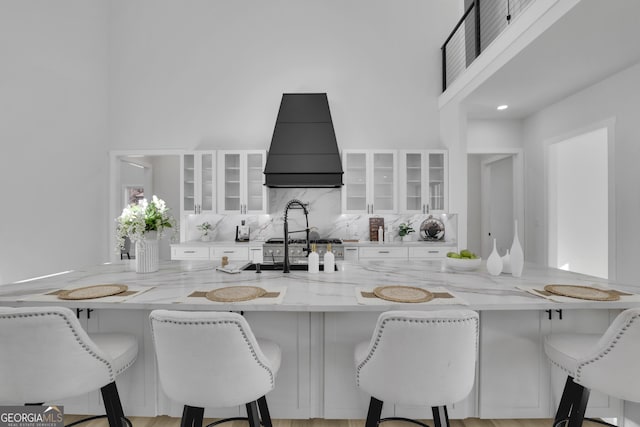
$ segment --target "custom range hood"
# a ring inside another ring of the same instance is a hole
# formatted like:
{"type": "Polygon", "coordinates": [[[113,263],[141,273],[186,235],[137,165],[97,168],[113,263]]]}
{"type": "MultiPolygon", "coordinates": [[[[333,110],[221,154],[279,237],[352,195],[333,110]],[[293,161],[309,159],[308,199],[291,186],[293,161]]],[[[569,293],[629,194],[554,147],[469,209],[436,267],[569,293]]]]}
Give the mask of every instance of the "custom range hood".
{"type": "Polygon", "coordinates": [[[298,93],[294,94],[283,94],[265,167],[265,184],[269,187],[304,188],[315,187],[341,187],[343,172],[326,93],[298,93]]]}

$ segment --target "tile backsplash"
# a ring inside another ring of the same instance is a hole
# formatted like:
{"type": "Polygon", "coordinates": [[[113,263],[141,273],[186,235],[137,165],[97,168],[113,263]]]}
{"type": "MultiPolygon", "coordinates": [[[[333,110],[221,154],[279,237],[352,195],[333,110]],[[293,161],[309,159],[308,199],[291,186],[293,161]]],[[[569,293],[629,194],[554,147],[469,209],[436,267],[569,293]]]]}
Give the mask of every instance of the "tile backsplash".
{"type": "MultiPolygon", "coordinates": [[[[320,236],[363,241],[369,241],[369,217],[382,216],[385,220],[385,227],[395,241],[399,241],[398,226],[402,223],[410,223],[417,232],[411,234],[412,240],[418,240],[418,232],[420,225],[429,215],[421,214],[372,215],[368,214],[341,214],[341,189],[327,188],[320,189],[312,188],[276,189],[271,187],[268,191],[268,214],[260,215],[248,215],[234,214],[228,215],[210,214],[190,215],[182,219],[181,225],[184,229],[187,241],[200,240],[200,231],[195,227],[206,221],[213,225],[213,232],[210,232],[211,240],[220,241],[234,241],[236,228],[244,219],[249,227],[251,240],[266,240],[270,237],[283,237],[284,210],[287,203],[293,199],[297,199],[308,205],[310,229],[318,232],[320,236]]],[[[445,225],[445,241],[457,242],[457,215],[453,214],[438,215],[445,225]]],[[[291,209],[288,215],[290,231],[304,229],[306,225],[303,210],[291,209]]],[[[305,233],[300,233],[298,237],[303,238],[305,233]]]]}

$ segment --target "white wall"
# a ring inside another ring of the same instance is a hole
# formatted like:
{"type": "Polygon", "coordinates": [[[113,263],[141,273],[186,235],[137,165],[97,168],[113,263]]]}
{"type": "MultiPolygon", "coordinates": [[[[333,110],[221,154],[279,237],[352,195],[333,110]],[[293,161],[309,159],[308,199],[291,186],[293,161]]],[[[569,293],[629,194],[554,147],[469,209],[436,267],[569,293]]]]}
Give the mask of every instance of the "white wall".
{"type": "Polygon", "coordinates": [[[54,1],[3,1],[0,17],[0,49],[3,53],[0,74],[0,179],[4,204],[0,210],[0,283],[108,260],[112,250],[109,243],[108,185],[109,179],[107,149],[268,148],[282,92],[327,91],[340,147],[439,147],[437,98],[440,93],[440,45],[460,15],[460,2],[409,0],[352,0],[348,1],[276,0],[267,2],[256,0],[188,0],[58,0],[54,1]]]}
{"type": "MultiPolygon", "coordinates": [[[[178,220],[180,215],[180,157],[176,155],[168,155],[164,156],[154,156],[150,157],[153,167],[153,194],[149,194],[145,192],[145,195],[150,201],[154,193],[164,200],[172,215],[178,220]]],[[[171,234],[170,232],[167,238],[161,239],[159,248],[161,260],[171,258],[170,252],[171,234]]],[[[179,241],[179,233],[174,237],[179,241]]]]}
{"type": "Polygon", "coordinates": [[[638,112],[640,108],[640,86],[638,79],[640,75],[639,63],[533,115],[524,122],[526,175],[527,191],[525,203],[527,215],[525,252],[529,261],[545,262],[544,240],[545,210],[544,190],[545,184],[544,156],[546,141],[586,128],[591,128],[601,122],[615,118],[613,167],[615,190],[615,203],[614,208],[616,225],[615,238],[617,243],[614,249],[617,253],[614,271],[617,281],[636,283],[640,272],[637,261],[637,255],[640,251],[640,198],[637,193],[640,180],[640,143],[640,128],[638,124],[638,112]]]}
{"type": "Polygon", "coordinates": [[[499,152],[499,150],[508,150],[522,148],[522,120],[491,120],[469,119],[467,126],[467,145],[469,152],[480,153],[484,152],[493,153],[499,152]]]}
{"type": "Polygon", "coordinates": [[[171,0],[112,0],[110,34],[111,72],[110,112],[112,149],[159,148],[253,148],[268,149],[282,93],[306,91],[328,92],[339,148],[440,147],[437,99],[441,89],[440,46],[460,15],[460,3],[449,0],[349,0],[272,0],[227,0],[178,2],[171,0]]]}
{"type": "Polygon", "coordinates": [[[103,0],[61,0],[57,1],[2,1],[0,17],[0,49],[2,53],[0,71],[0,190],[2,201],[0,212],[0,284],[97,262],[108,258],[106,217],[108,196],[107,189],[107,7],[103,0]]]}

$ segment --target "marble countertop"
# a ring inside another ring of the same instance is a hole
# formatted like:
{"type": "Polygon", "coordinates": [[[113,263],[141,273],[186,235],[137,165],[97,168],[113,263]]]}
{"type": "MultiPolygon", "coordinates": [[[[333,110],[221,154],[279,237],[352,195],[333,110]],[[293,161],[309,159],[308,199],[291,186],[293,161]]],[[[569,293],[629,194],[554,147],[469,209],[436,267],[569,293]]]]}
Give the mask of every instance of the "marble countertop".
{"type": "Polygon", "coordinates": [[[371,247],[417,247],[434,246],[441,247],[439,246],[454,247],[457,245],[455,242],[443,241],[400,241],[399,239],[396,241],[380,243],[376,241],[343,242],[344,246],[371,247]]]}
{"type": "Polygon", "coordinates": [[[169,261],[162,263],[159,272],[143,274],[135,273],[132,262],[126,261],[76,270],[53,277],[0,286],[0,306],[51,305],[90,308],[152,309],[161,308],[196,310],[292,311],[317,312],[354,311],[381,311],[395,309],[409,309],[428,310],[457,307],[462,305],[442,304],[404,304],[382,301],[375,305],[360,305],[356,298],[356,288],[371,288],[382,285],[404,285],[428,288],[443,287],[468,303],[467,307],[476,310],[496,310],[596,308],[621,309],[640,306],[640,302],[620,301],[604,302],[579,300],[568,303],[554,302],[520,290],[520,286],[543,286],[550,283],[563,284],[597,284],[640,295],[640,287],[615,283],[591,277],[559,270],[527,265],[521,278],[515,278],[510,275],[490,276],[482,265],[477,271],[455,272],[444,269],[440,261],[422,261],[338,263],[341,270],[333,273],[310,274],[305,271],[293,271],[287,274],[277,271],[263,271],[260,275],[251,270],[233,274],[216,271],[213,263],[205,261],[169,261]],[[56,300],[52,302],[34,301],[32,296],[63,288],[73,288],[118,282],[133,287],[154,287],[148,291],[118,303],[95,300],[72,301],[56,300]],[[195,291],[205,291],[233,285],[259,286],[268,290],[278,287],[286,289],[283,301],[278,304],[261,303],[256,300],[242,303],[208,304],[204,298],[194,298],[194,302],[177,302],[195,291]]]}
{"type": "MultiPolygon", "coordinates": [[[[360,241],[356,242],[348,241],[343,242],[343,246],[358,247],[376,247],[380,246],[397,247],[411,247],[434,246],[456,247],[456,243],[447,241],[408,241],[404,242],[399,240],[397,241],[381,243],[374,241],[360,241]]],[[[206,241],[194,240],[196,241],[191,241],[176,243],[172,243],[171,246],[181,247],[208,246],[223,246],[228,247],[232,246],[247,247],[261,246],[266,242],[262,240],[252,240],[248,242],[222,241],[206,241]]]]}
{"type": "Polygon", "coordinates": [[[246,242],[226,241],[207,241],[196,240],[192,241],[189,241],[177,243],[172,243],[171,246],[182,247],[207,246],[205,247],[218,246],[230,247],[232,246],[245,247],[249,247],[262,246],[265,242],[261,240],[254,240],[246,242]]]}

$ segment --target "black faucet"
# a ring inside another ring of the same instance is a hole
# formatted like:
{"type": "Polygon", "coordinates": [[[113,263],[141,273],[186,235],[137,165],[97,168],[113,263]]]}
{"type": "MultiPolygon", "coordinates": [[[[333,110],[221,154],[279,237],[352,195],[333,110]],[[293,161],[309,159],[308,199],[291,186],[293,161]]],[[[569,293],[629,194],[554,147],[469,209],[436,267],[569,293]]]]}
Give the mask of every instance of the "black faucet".
{"type": "Polygon", "coordinates": [[[309,234],[310,232],[308,220],[308,211],[305,205],[301,201],[294,199],[287,203],[284,214],[284,252],[283,273],[290,273],[289,258],[289,249],[288,244],[289,238],[289,234],[300,232],[306,232],[306,248],[304,249],[309,255],[310,249],[310,241],[309,234]],[[306,223],[306,228],[303,230],[298,230],[289,232],[288,227],[288,211],[295,205],[299,206],[295,209],[302,209],[305,215],[306,223]]]}

